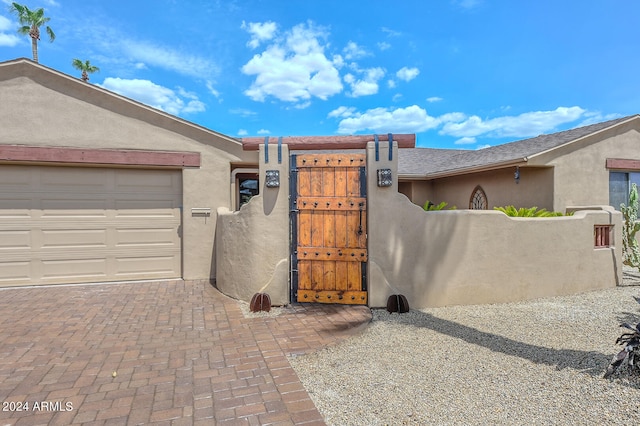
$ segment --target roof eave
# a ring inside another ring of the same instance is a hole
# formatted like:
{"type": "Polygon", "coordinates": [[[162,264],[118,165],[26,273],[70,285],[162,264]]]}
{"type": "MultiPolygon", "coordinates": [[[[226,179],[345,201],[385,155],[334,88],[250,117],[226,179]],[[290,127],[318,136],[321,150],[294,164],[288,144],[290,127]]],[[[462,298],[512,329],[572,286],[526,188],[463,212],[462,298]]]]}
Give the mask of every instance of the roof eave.
{"type": "MultiPolygon", "coordinates": [[[[430,180],[448,177],[458,176],[472,173],[476,173],[509,167],[522,166],[526,165],[528,161],[527,157],[526,157],[509,160],[501,162],[462,168],[433,173],[428,173],[422,176],[422,180],[430,180]]],[[[418,175],[402,174],[399,173],[399,178],[405,179],[409,179],[412,177],[418,175]]]]}

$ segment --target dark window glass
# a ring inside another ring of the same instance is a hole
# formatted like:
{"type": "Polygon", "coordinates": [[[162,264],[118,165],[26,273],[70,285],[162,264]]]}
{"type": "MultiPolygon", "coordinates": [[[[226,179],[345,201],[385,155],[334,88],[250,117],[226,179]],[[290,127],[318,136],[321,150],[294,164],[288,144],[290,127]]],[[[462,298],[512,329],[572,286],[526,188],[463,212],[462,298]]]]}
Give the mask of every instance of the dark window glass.
{"type": "Polygon", "coordinates": [[[628,203],[629,183],[629,174],[624,172],[610,172],[609,177],[609,196],[610,205],[617,210],[620,210],[620,205],[624,203],[625,205],[628,203]]]}

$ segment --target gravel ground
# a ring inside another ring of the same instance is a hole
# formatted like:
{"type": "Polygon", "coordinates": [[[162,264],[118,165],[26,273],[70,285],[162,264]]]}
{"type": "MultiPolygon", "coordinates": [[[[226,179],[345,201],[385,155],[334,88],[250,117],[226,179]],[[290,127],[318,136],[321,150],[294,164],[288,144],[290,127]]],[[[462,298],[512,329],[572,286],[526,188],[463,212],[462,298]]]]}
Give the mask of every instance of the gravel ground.
{"type": "Polygon", "coordinates": [[[640,281],[631,279],[623,287],[566,297],[558,297],[518,303],[411,310],[408,314],[390,314],[383,310],[375,310],[372,323],[365,331],[341,344],[308,355],[292,357],[290,361],[328,425],[476,425],[480,424],[539,425],[575,424],[584,425],[631,424],[640,422],[640,374],[623,369],[609,380],[601,378],[613,355],[621,349],[614,342],[621,332],[619,322],[640,322],[640,306],[633,298],[640,296],[640,281]]]}

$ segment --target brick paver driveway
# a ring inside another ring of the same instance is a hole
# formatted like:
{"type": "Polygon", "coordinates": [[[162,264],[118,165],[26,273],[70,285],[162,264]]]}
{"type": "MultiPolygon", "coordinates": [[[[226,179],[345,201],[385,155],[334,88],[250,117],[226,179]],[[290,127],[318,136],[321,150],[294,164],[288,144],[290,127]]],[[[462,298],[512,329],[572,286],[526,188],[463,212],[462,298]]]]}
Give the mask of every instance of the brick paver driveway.
{"type": "Polygon", "coordinates": [[[161,424],[168,425],[215,424],[260,425],[323,424],[323,420],[287,360],[288,355],[308,352],[340,341],[371,320],[369,308],[331,305],[292,305],[283,315],[245,318],[238,302],[224,296],[208,283],[175,281],[4,289],[0,290],[0,425],[137,424],[161,424]]]}

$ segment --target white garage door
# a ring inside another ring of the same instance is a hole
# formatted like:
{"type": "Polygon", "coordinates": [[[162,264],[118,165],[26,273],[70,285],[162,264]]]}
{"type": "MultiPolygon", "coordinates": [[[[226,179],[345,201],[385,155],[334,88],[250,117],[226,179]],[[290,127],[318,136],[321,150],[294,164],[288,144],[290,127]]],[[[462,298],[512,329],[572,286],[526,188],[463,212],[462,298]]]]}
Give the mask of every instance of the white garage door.
{"type": "Polygon", "coordinates": [[[181,226],[182,182],[180,170],[152,170],[0,165],[0,286],[113,281],[181,277],[181,226]]]}

